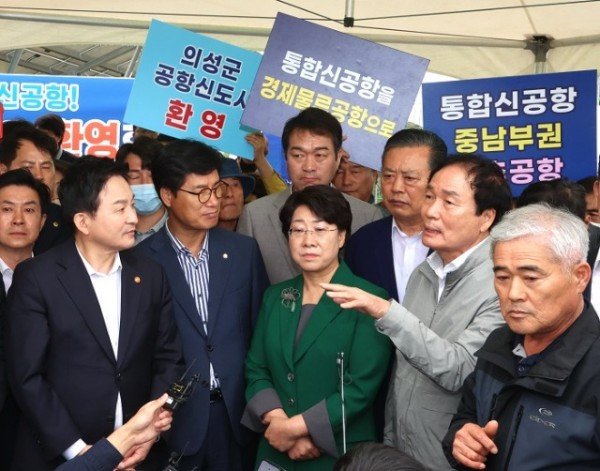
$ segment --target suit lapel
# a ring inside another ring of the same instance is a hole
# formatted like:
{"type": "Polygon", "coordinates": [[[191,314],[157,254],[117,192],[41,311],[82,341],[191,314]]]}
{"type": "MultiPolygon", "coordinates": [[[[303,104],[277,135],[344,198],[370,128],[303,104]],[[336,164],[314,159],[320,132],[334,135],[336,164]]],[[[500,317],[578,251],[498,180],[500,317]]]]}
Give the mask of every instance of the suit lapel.
{"type": "Polygon", "coordinates": [[[392,280],[393,293],[389,293],[391,296],[395,294],[394,299],[398,299],[397,287],[397,283],[394,266],[394,259],[391,233],[392,235],[392,227],[393,221],[391,217],[389,219],[389,224],[385,224],[385,230],[379,233],[379,239],[378,243],[381,247],[381,250],[375,250],[374,252],[378,260],[376,264],[379,267],[381,280],[392,280]]]}
{"type": "MultiPolygon", "coordinates": [[[[298,362],[313,344],[327,326],[339,315],[342,310],[335,302],[324,293],[315,308],[312,315],[303,332],[298,345],[294,352],[294,362],[298,362]]],[[[341,261],[340,266],[332,278],[331,283],[343,284],[352,286],[353,276],[351,272],[345,263],[341,261]]]]}
{"type": "Polygon", "coordinates": [[[130,257],[122,254],[121,259],[122,266],[121,277],[121,311],[119,335],[117,364],[121,364],[126,352],[127,347],[130,343],[129,340],[133,332],[136,321],[139,314],[139,303],[144,281],[143,277],[138,273],[130,262],[130,257]]]}
{"type": "Polygon", "coordinates": [[[227,246],[219,230],[211,230],[209,233],[208,247],[209,253],[209,286],[208,309],[208,339],[212,335],[219,320],[220,305],[222,301],[228,281],[232,267],[236,262],[233,258],[234,254],[228,251],[227,246]]]}
{"type": "Polygon", "coordinates": [[[289,285],[282,289],[282,297],[280,301],[281,305],[277,307],[281,313],[279,317],[280,327],[280,333],[281,349],[283,353],[284,359],[290,370],[292,372],[294,363],[293,359],[294,357],[295,341],[302,305],[303,280],[302,276],[298,276],[290,281],[289,285]],[[284,289],[289,293],[290,299],[284,302],[283,295],[284,289]],[[294,301],[290,298],[294,296],[298,298],[294,301]]]}
{"type": "Polygon", "coordinates": [[[293,261],[290,254],[287,239],[282,235],[281,222],[279,218],[279,212],[287,199],[291,195],[291,191],[289,190],[282,191],[273,202],[274,209],[269,212],[269,219],[271,223],[274,236],[273,238],[275,243],[279,246],[279,251],[282,255],[283,260],[280,260],[280,263],[286,263],[291,273],[299,273],[300,269],[293,261]]]}
{"type": "Polygon", "coordinates": [[[174,300],[181,308],[200,335],[206,336],[202,323],[188,284],[180,264],[164,227],[153,237],[153,240],[150,249],[157,254],[155,260],[159,260],[165,270],[173,296],[174,300]]]}
{"type": "Polygon", "coordinates": [[[73,241],[62,245],[63,250],[63,254],[57,257],[58,270],[57,271],[57,277],[64,289],[66,294],[73,302],[107,357],[115,364],[116,361],[104,319],[94,290],[89,276],[77,251],[73,241]]]}

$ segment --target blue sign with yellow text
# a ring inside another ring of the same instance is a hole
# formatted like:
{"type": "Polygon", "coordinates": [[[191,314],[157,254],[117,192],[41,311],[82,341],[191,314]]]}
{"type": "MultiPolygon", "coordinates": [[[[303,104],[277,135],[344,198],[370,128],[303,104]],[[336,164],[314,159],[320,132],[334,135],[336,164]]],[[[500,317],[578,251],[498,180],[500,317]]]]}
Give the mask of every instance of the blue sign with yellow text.
{"type": "Polygon", "coordinates": [[[387,139],[394,133],[404,128],[428,65],[428,60],[283,14],[278,13],[242,119],[242,124],[280,136],[286,121],[307,107],[317,107],[329,112],[340,121],[347,139],[343,145],[352,160],[370,168],[379,169],[381,165],[381,153],[387,139]]]}
{"type": "Polygon", "coordinates": [[[260,61],[260,55],[220,41],[154,20],[151,24],[126,111],[126,120],[136,125],[178,138],[190,138],[202,141],[223,151],[246,157],[252,157],[252,147],[243,140],[248,131],[240,129],[240,118],[248,100],[248,95],[260,61]]]}
{"type": "Polygon", "coordinates": [[[597,157],[596,144],[596,115],[597,111],[596,70],[582,71],[423,84],[424,128],[438,134],[446,142],[450,153],[476,153],[495,160],[503,170],[515,196],[519,195],[529,183],[564,177],[575,180],[596,174],[597,157]]]}

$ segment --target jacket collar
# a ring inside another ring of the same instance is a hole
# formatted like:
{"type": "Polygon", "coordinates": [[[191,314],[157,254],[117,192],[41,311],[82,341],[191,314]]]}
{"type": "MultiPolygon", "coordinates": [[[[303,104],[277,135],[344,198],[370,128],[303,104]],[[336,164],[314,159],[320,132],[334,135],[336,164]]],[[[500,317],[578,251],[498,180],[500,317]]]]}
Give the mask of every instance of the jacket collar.
{"type": "MultiPolygon", "coordinates": [[[[546,348],[544,358],[531,367],[527,375],[522,378],[516,379],[514,384],[518,384],[526,388],[535,390],[544,394],[559,397],[564,391],[568,382],[568,378],[591,347],[600,338],[600,322],[596,313],[592,306],[586,302],[583,312],[567,330],[567,331],[546,348]]],[[[475,354],[479,358],[489,362],[503,369],[512,376],[516,378],[516,366],[517,360],[513,352],[514,344],[516,335],[506,325],[492,333],[482,348],[475,354]]]]}
{"type": "MultiPolygon", "coordinates": [[[[491,246],[489,236],[471,253],[460,267],[446,275],[445,289],[451,291],[455,285],[463,279],[469,276],[471,272],[485,263],[491,261],[490,252],[490,248],[491,246]]],[[[418,268],[429,281],[435,286],[437,286],[438,278],[436,274],[427,261],[424,261],[418,268]]]]}

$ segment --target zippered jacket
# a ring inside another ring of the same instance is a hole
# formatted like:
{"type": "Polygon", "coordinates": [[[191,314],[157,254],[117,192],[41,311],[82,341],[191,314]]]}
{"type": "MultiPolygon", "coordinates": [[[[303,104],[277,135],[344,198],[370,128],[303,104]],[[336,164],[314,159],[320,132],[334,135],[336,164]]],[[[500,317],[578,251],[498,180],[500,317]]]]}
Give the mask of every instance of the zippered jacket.
{"type": "Polygon", "coordinates": [[[572,471],[600,469],[600,321],[592,306],[586,303],[583,312],[568,330],[553,342],[542,354],[540,360],[531,367],[525,376],[519,377],[517,373],[518,358],[512,351],[515,346],[515,335],[506,325],[494,331],[476,354],[478,359],[475,371],[465,381],[462,400],[443,441],[444,453],[455,469],[468,469],[458,465],[452,456],[452,445],[456,432],[471,421],[483,427],[491,419],[499,421],[499,429],[494,441],[498,448],[498,455],[488,455],[486,471],[505,470],[523,471],[544,470],[567,470],[572,471]]]}

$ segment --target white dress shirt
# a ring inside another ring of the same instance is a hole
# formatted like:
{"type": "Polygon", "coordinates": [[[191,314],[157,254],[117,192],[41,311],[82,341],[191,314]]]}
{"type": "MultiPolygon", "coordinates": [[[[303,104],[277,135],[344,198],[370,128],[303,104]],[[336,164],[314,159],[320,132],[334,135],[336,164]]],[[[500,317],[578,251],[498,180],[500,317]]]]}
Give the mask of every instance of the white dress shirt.
{"type": "Polygon", "coordinates": [[[404,297],[408,281],[414,269],[426,258],[429,248],[423,245],[422,240],[422,231],[412,236],[406,235],[398,226],[393,218],[392,229],[391,235],[392,239],[392,247],[394,270],[398,295],[397,301],[401,304],[404,297]]]}
{"type": "MultiPolygon", "coordinates": [[[[78,253],[90,278],[92,284],[102,313],[115,358],[118,358],[118,349],[120,325],[121,313],[121,276],[122,266],[119,254],[117,252],[112,267],[107,274],[97,272],[89,263],[77,247],[78,253]]],[[[71,459],[78,455],[87,444],[81,439],[80,439],[63,452],[63,456],[67,459],[71,459]]],[[[123,423],[123,413],[120,393],[118,393],[115,409],[115,416],[114,429],[120,427],[123,423]]]]}
{"type": "Polygon", "coordinates": [[[5,294],[8,294],[8,291],[12,284],[13,275],[14,273],[12,269],[0,258],[0,270],[2,274],[2,277],[5,289],[5,294]]]}
{"type": "Polygon", "coordinates": [[[432,269],[438,277],[438,293],[437,297],[439,302],[445,287],[446,278],[448,274],[460,268],[465,262],[471,253],[475,251],[477,247],[484,243],[487,239],[487,237],[460,255],[451,262],[446,265],[443,264],[443,260],[437,252],[432,253],[431,255],[427,257],[427,261],[432,269]]]}

